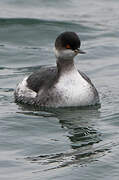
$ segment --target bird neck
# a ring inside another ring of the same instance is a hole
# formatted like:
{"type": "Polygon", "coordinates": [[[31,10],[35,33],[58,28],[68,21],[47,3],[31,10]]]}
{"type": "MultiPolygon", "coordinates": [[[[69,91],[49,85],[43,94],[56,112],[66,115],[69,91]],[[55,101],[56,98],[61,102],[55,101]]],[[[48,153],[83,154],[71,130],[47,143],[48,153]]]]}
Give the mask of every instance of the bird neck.
{"type": "Polygon", "coordinates": [[[66,60],[62,59],[57,59],[57,64],[58,74],[59,76],[67,72],[68,72],[72,71],[75,67],[74,64],[74,60],[72,59],[67,60],[65,59],[66,60]]]}

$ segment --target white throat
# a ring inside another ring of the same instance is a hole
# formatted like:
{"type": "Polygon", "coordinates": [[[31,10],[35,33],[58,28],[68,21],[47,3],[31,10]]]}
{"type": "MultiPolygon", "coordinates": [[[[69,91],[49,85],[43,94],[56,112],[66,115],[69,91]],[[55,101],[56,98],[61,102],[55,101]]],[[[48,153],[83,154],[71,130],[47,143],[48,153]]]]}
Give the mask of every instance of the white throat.
{"type": "Polygon", "coordinates": [[[77,55],[73,50],[69,49],[57,50],[55,47],[54,50],[57,60],[58,59],[71,60],[72,59],[77,55]]]}

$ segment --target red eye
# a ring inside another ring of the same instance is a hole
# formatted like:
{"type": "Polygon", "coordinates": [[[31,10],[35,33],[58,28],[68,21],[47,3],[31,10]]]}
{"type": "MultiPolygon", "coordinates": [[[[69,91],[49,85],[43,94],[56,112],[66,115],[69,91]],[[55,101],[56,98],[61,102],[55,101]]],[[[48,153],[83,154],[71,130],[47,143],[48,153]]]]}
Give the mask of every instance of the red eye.
{"type": "Polygon", "coordinates": [[[70,49],[71,48],[69,44],[67,44],[66,47],[68,49],[70,49]]]}

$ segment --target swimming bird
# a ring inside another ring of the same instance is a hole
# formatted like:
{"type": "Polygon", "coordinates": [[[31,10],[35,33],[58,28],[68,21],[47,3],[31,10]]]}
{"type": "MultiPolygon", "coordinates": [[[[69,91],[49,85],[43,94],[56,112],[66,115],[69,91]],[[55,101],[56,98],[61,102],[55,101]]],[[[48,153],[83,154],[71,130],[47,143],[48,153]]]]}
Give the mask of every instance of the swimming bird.
{"type": "Polygon", "coordinates": [[[67,31],[62,33],[56,38],[54,51],[55,49],[56,63],[56,67],[52,66],[53,67],[43,67],[39,69],[39,71],[33,73],[29,76],[24,78],[17,86],[14,94],[16,102],[41,107],[51,107],[55,108],[60,107],[66,107],[87,106],[99,104],[99,96],[97,91],[95,87],[91,81],[87,76],[87,75],[82,72],[78,70],[74,63],[74,57],[79,54],[84,54],[84,52],[80,49],[81,43],[79,36],[74,32],[67,31]]]}

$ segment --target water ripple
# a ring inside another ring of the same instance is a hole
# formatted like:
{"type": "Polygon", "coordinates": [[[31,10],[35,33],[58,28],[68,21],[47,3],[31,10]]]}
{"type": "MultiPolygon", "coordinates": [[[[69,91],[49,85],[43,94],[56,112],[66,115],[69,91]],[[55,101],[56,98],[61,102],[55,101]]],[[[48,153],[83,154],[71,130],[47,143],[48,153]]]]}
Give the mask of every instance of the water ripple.
{"type": "Polygon", "coordinates": [[[23,26],[32,25],[40,25],[40,24],[49,26],[50,25],[66,27],[73,28],[75,29],[80,28],[80,32],[85,31],[87,32],[91,30],[92,31],[102,31],[102,29],[98,27],[98,28],[95,27],[90,25],[83,21],[77,22],[79,21],[70,21],[64,20],[66,21],[53,20],[49,20],[34,18],[0,18],[0,26],[4,27],[2,26],[16,25],[14,26],[19,25],[25,25],[23,26]]]}
{"type": "Polygon", "coordinates": [[[26,157],[25,159],[31,163],[38,163],[38,164],[43,166],[43,169],[41,170],[34,171],[34,173],[40,172],[42,171],[46,171],[60,168],[67,167],[74,165],[83,166],[86,164],[90,163],[94,161],[95,161],[99,160],[97,159],[105,155],[110,152],[110,149],[105,147],[103,148],[91,149],[91,150],[87,148],[88,149],[81,148],[75,151],[71,152],[60,153],[47,155],[42,155],[34,157],[26,157]]]}

